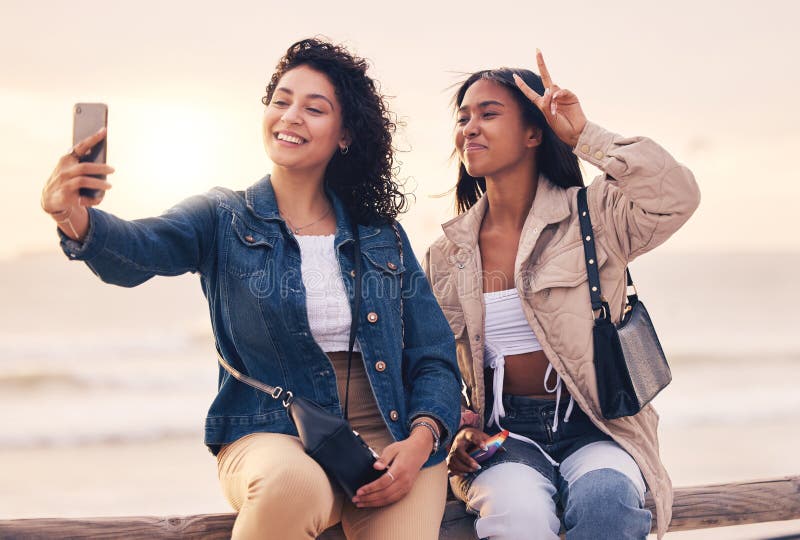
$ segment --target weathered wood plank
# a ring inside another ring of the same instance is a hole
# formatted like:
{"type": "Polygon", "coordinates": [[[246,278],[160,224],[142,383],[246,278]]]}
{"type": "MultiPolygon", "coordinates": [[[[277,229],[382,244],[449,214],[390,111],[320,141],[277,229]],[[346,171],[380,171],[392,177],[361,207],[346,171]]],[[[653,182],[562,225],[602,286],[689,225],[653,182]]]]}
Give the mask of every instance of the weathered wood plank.
{"type": "Polygon", "coordinates": [[[230,538],[235,514],[204,514],[206,515],[163,517],[121,517],[58,519],[57,518],[12,520],[0,521],[0,538],[21,540],[54,539],[100,539],[104,540],[124,538],[129,539],[198,539],[221,540],[230,538]]]}
{"type": "MultiPolygon", "coordinates": [[[[677,531],[795,519],[800,519],[800,475],[766,480],[677,488],[670,531],[677,531]]],[[[104,518],[0,520],[0,538],[33,540],[54,538],[65,539],[107,539],[124,537],[130,539],[188,539],[199,538],[212,540],[229,538],[236,514],[208,514],[206,515],[166,517],[118,517],[104,518]]],[[[462,504],[456,501],[448,501],[440,535],[440,540],[474,540],[472,525],[474,517],[466,513],[462,504]]],[[[319,540],[340,540],[344,538],[339,526],[324,533],[319,540]]],[[[647,505],[652,511],[652,502],[648,497],[647,505]]]]}
{"type": "Polygon", "coordinates": [[[800,475],[766,480],[681,488],[675,489],[675,499],[673,505],[673,517],[669,531],[676,531],[785,520],[800,519],[800,475]]]}

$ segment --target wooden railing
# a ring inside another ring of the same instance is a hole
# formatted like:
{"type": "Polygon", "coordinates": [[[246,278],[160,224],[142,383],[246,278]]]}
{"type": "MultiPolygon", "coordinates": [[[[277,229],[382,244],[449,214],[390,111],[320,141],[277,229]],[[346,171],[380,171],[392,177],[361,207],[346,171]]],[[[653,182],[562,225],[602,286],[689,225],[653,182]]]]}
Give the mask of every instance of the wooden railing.
{"type": "MultiPolygon", "coordinates": [[[[800,475],[766,480],[679,488],[675,489],[672,521],[669,530],[678,531],[796,519],[800,519],[800,475]]],[[[230,537],[235,513],[171,517],[133,517],[0,520],[0,539],[37,539],[41,538],[100,539],[120,538],[131,539],[176,538],[226,539],[230,537]]],[[[448,501],[440,532],[440,540],[474,540],[473,516],[466,513],[462,504],[457,501],[448,501]]],[[[324,532],[319,540],[336,540],[344,538],[340,528],[336,527],[324,532]]],[[[652,511],[652,501],[648,498],[647,505],[652,511]]]]}

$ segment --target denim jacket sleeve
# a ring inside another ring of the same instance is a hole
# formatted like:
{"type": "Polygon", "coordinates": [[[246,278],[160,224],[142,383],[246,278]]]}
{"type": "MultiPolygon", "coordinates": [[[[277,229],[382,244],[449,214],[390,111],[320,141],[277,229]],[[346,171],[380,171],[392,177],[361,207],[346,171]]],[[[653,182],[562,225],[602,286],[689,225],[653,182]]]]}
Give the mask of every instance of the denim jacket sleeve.
{"type": "Polygon", "coordinates": [[[83,242],[74,241],[59,231],[62,251],[71,259],[84,261],[96,275],[105,282],[127,287],[139,285],[156,275],[174,276],[189,272],[202,272],[211,261],[215,242],[217,200],[213,193],[188,198],[159,216],[127,221],[96,208],[89,208],[89,232],[83,242]]]}
{"type": "Polygon", "coordinates": [[[433,294],[426,276],[414,254],[405,232],[399,226],[405,257],[404,263],[405,269],[402,295],[403,301],[404,346],[403,353],[404,379],[412,385],[408,407],[409,423],[417,416],[430,416],[439,421],[444,428],[440,443],[442,447],[448,446],[460,423],[460,376],[456,360],[455,343],[450,327],[433,294]]]}

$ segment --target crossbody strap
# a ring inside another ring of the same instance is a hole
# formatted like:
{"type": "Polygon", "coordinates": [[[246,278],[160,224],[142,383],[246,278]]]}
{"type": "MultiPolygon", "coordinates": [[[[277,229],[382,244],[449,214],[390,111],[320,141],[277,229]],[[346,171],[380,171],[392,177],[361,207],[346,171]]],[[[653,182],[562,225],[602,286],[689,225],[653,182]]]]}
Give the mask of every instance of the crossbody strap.
{"type": "Polygon", "coordinates": [[[354,246],[354,263],[355,267],[354,286],[354,302],[351,323],[348,351],[348,365],[345,394],[345,402],[343,414],[344,418],[348,420],[349,393],[349,389],[352,359],[353,352],[360,315],[360,309],[362,297],[362,265],[359,233],[357,223],[353,225],[354,246]]]}
{"type": "Polygon", "coordinates": [[[217,357],[220,364],[228,373],[238,380],[269,395],[275,399],[278,400],[285,396],[284,406],[288,406],[291,401],[292,393],[286,391],[281,387],[274,387],[261,382],[248,376],[243,374],[228,364],[217,348],[217,357]]]}
{"type": "MultiPolygon", "coordinates": [[[[355,270],[354,303],[351,321],[348,352],[348,368],[345,397],[344,418],[347,419],[348,413],[349,389],[350,376],[352,357],[358,325],[360,308],[362,296],[362,270],[360,240],[357,225],[354,225],[354,258],[355,270]]],[[[265,393],[277,400],[284,398],[282,402],[285,408],[290,405],[293,398],[292,392],[285,390],[281,387],[274,387],[241,373],[228,363],[217,348],[217,358],[220,365],[232,376],[241,382],[265,393]]]]}
{"type": "Polygon", "coordinates": [[[399,280],[399,293],[398,291],[400,306],[401,336],[403,346],[405,342],[404,335],[403,308],[404,304],[403,295],[403,274],[405,269],[404,262],[404,252],[402,239],[397,222],[398,221],[393,221],[392,225],[397,241],[398,247],[400,268],[404,271],[400,273],[399,280]]]}
{"type": "MultiPolygon", "coordinates": [[[[577,202],[580,226],[590,292],[590,299],[593,311],[600,311],[600,319],[610,316],[609,306],[602,294],[600,282],[594,235],[587,199],[587,187],[579,190],[577,196],[577,202]]],[[[635,289],[629,269],[626,267],[627,286],[635,289]]]]}

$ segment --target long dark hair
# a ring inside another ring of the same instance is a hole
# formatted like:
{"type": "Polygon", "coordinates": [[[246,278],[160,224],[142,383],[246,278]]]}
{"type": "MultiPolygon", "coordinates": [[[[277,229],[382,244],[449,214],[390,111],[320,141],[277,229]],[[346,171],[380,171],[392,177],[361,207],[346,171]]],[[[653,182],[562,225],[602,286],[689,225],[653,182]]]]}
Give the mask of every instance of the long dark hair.
{"type": "MultiPolygon", "coordinates": [[[[457,112],[469,87],[479,80],[491,80],[509,89],[522,110],[525,122],[540,128],[543,134],[542,142],[537,151],[538,168],[552,183],[563,188],[584,185],[578,160],[569,146],[560,140],[549,126],[539,108],[520,91],[513,79],[513,74],[517,74],[533,89],[541,95],[545,92],[541,78],[529,70],[513,68],[500,68],[474,72],[460,86],[453,99],[454,108],[457,112]]],[[[456,209],[459,214],[465,212],[474,205],[486,190],[486,182],[484,177],[474,177],[469,175],[463,163],[460,163],[456,189],[456,209]]]]}
{"type": "Polygon", "coordinates": [[[396,121],[375,81],[365,74],[369,66],[368,60],[353,55],[345,47],[317,38],[302,40],[292,44],[278,63],[262,99],[265,106],[269,104],[280,78],[287,72],[302,65],[306,65],[326,75],[333,85],[342,109],[343,125],[352,138],[347,155],[336,152],[327,167],[324,175],[325,183],[342,201],[352,219],[361,224],[389,223],[407,208],[407,200],[396,179],[393,154],[392,137],[396,129],[396,121]]]}

